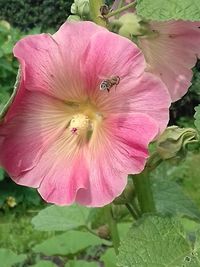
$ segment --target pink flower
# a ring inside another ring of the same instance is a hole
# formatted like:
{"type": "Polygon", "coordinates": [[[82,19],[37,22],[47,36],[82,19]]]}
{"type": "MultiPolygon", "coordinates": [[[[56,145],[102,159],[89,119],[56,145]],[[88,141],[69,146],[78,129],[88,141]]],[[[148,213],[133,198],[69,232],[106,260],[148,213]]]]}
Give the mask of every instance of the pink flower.
{"type": "Polygon", "coordinates": [[[138,45],[142,50],[144,54],[146,60],[149,65],[148,70],[157,75],[161,78],[166,85],[173,101],[180,99],[187,91],[191,84],[191,81],[193,74],[191,69],[195,66],[197,60],[197,56],[200,55],[200,22],[178,21],[171,21],[167,22],[151,22],[150,27],[154,36],[146,36],[138,38],[138,45]]]}
{"type": "MultiPolygon", "coordinates": [[[[148,64],[147,70],[159,76],[166,85],[168,89],[173,102],[179,100],[188,90],[191,84],[193,74],[192,69],[195,65],[198,57],[200,57],[200,22],[180,21],[172,21],[165,22],[154,22],[156,21],[149,22],[149,29],[150,31],[148,35],[142,37],[138,36],[138,41],[137,45],[141,48],[143,53],[148,64]]],[[[127,13],[136,13],[135,9],[133,8],[125,11],[120,15],[127,13]]],[[[120,2],[119,0],[114,0],[113,9],[116,9],[120,2]]],[[[134,19],[130,16],[130,23],[131,27],[134,19]]],[[[135,1],[128,0],[125,3],[125,5],[135,1]]],[[[138,31],[139,23],[135,26],[138,31]]],[[[133,32],[132,28],[129,32],[133,32]]]]}
{"type": "Polygon", "coordinates": [[[90,22],[81,22],[79,23],[66,23],[52,36],[48,34],[43,34],[26,37],[17,43],[13,52],[20,62],[22,68],[21,79],[15,99],[0,126],[0,162],[16,183],[37,188],[42,197],[47,201],[61,205],[69,205],[75,201],[83,205],[92,206],[102,206],[110,202],[116,197],[121,194],[127,183],[127,173],[138,173],[143,170],[148,154],[147,147],[157,134],[165,128],[168,120],[169,97],[164,85],[156,76],[145,72],[145,62],[141,51],[129,40],[112,33],[90,22]],[[104,86],[111,91],[103,90],[104,86]]]}

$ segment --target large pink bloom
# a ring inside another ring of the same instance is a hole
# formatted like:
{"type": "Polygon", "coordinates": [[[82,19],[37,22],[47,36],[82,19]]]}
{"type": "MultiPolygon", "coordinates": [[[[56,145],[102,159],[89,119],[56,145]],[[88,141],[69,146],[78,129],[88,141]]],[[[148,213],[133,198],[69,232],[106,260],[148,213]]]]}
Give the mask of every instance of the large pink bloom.
{"type": "Polygon", "coordinates": [[[70,204],[75,201],[83,205],[92,206],[101,206],[110,202],[122,192],[127,182],[127,173],[138,173],[143,170],[148,153],[147,148],[150,141],[162,130],[166,127],[168,116],[169,97],[164,85],[156,76],[145,72],[145,62],[141,51],[128,40],[110,32],[90,22],[82,22],[78,23],[65,23],[55,35],[43,34],[26,37],[17,43],[13,52],[20,62],[22,69],[21,81],[14,101],[0,126],[0,162],[16,183],[37,188],[40,194],[46,201],[62,205],[70,204]],[[115,76],[120,76],[120,84],[111,88],[110,92],[100,90],[100,85],[104,80],[115,76]]]}
{"type": "Polygon", "coordinates": [[[146,37],[148,36],[141,37],[137,39],[139,39],[138,44],[142,50],[145,56],[145,58],[149,66],[148,70],[155,74],[159,76],[167,86],[173,102],[181,98],[187,91],[191,83],[193,72],[192,74],[192,69],[196,63],[198,54],[200,56],[200,22],[178,21],[170,21],[168,22],[151,22],[150,27],[154,36],[146,37]]]}
{"type": "MultiPolygon", "coordinates": [[[[159,76],[166,85],[168,89],[173,102],[179,100],[188,90],[191,84],[193,73],[191,69],[195,66],[198,57],[200,57],[200,22],[180,21],[157,22],[153,21],[149,23],[150,34],[142,37],[138,36],[138,45],[141,49],[149,66],[148,66],[147,70],[159,76]]],[[[116,9],[120,2],[119,0],[115,0],[112,8],[116,9]]],[[[133,8],[123,12],[125,13],[130,12],[137,12],[133,8]]],[[[129,4],[133,0],[126,0],[125,5],[129,4]]]]}

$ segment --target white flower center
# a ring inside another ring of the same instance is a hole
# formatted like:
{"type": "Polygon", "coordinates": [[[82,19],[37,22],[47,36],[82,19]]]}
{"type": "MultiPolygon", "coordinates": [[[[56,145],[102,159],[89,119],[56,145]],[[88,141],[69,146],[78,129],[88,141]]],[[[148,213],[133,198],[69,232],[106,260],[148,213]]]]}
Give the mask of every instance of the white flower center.
{"type": "Polygon", "coordinates": [[[70,130],[72,133],[73,134],[79,135],[83,135],[87,134],[92,131],[92,123],[88,116],[87,116],[83,114],[77,114],[73,116],[70,122],[70,130]]]}

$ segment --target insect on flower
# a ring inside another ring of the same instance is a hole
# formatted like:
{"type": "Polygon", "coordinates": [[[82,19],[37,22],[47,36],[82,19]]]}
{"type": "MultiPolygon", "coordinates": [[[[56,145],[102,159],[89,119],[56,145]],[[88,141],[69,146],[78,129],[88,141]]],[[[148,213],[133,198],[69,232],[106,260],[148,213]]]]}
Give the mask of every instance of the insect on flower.
{"type": "Polygon", "coordinates": [[[118,76],[111,76],[110,78],[106,79],[103,80],[100,85],[100,90],[102,91],[107,90],[109,92],[111,88],[115,85],[115,90],[116,88],[116,87],[119,83],[120,81],[120,77],[118,76]]]}

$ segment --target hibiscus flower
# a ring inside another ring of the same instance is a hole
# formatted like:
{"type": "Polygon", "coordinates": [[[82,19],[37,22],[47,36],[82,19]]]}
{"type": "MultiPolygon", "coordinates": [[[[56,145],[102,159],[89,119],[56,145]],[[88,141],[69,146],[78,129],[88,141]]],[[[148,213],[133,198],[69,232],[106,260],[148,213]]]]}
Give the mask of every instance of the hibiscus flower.
{"type": "Polygon", "coordinates": [[[142,37],[138,37],[138,45],[142,50],[144,54],[146,60],[149,65],[148,70],[149,71],[159,76],[167,86],[173,102],[179,100],[188,90],[191,84],[193,74],[192,69],[196,64],[198,55],[200,55],[200,22],[178,21],[170,21],[166,22],[151,22],[149,23],[152,34],[142,37]]]}
{"type": "MultiPolygon", "coordinates": [[[[134,8],[130,9],[130,8],[120,14],[119,21],[123,24],[119,32],[122,35],[131,39],[131,35],[137,35],[137,44],[141,49],[148,64],[147,71],[151,72],[159,76],[166,85],[171,96],[172,102],[179,100],[188,90],[191,84],[193,74],[192,69],[195,65],[199,56],[200,58],[200,22],[196,22],[176,20],[164,21],[166,22],[151,21],[147,22],[142,20],[142,18],[138,17],[134,8]],[[144,27],[146,27],[145,32],[144,27]]],[[[112,8],[116,10],[121,0],[115,0],[112,8]]],[[[126,5],[135,1],[128,0],[122,5],[126,5]]]]}
{"type": "Polygon", "coordinates": [[[80,22],[76,23],[65,23],[54,35],[44,34],[28,36],[18,42],[14,48],[14,54],[18,59],[21,65],[21,77],[14,100],[0,124],[0,163],[16,183],[36,188],[44,199],[49,202],[61,205],[69,205],[74,202],[89,206],[102,206],[107,204],[122,193],[127,183],[127,175],[139,173],[143,170],[148,156],[148,144],[166,127],[168,120],[169,96],[164,84],[155,75],[145,72],[146,65],[143,55],[136,45],[130,41],[90,22],[80,22]]]}

